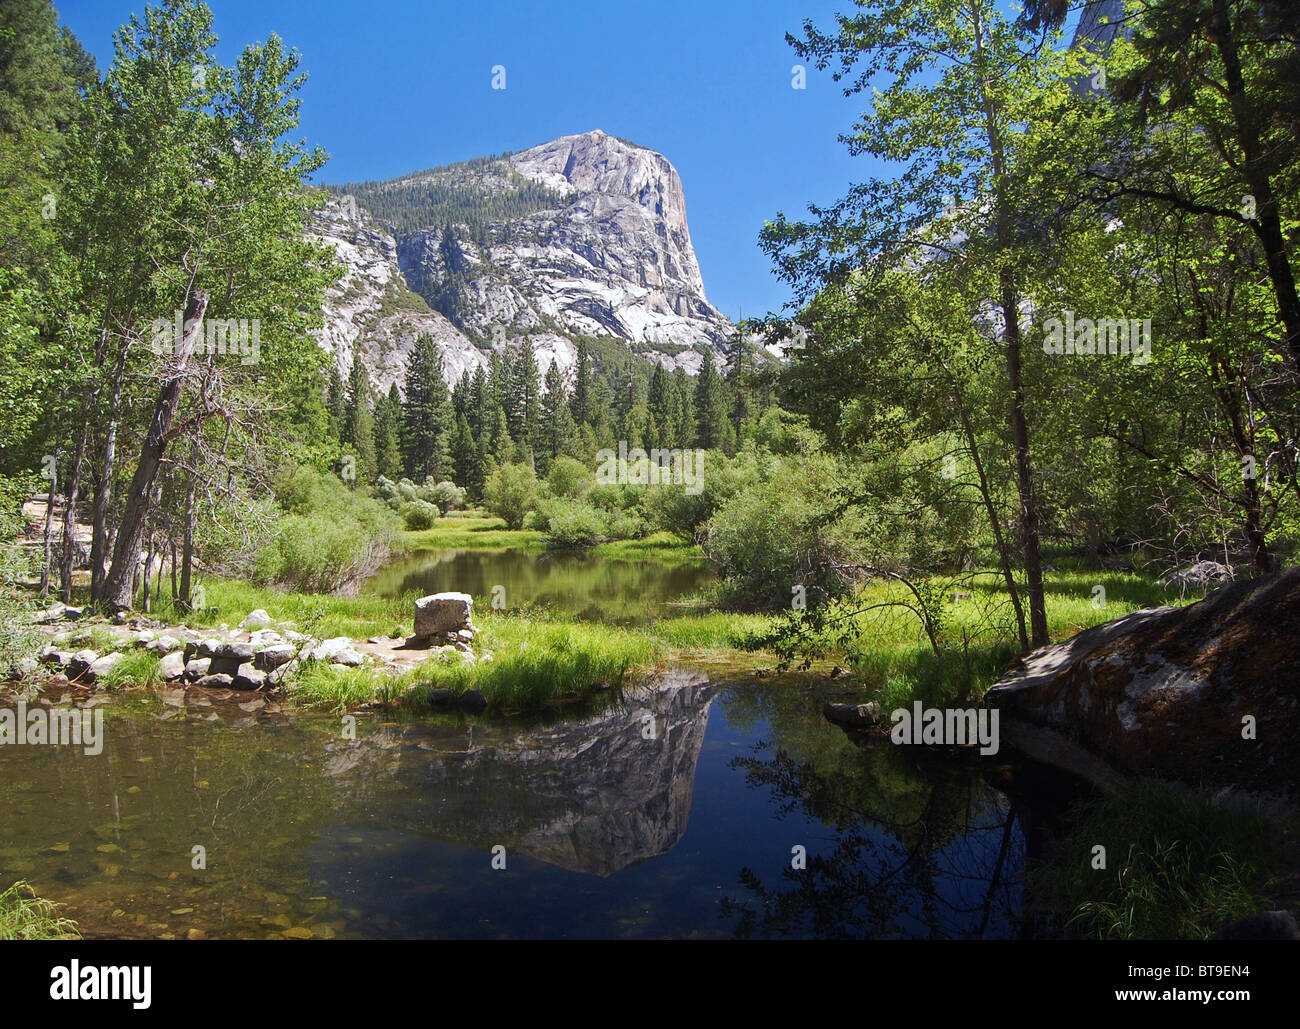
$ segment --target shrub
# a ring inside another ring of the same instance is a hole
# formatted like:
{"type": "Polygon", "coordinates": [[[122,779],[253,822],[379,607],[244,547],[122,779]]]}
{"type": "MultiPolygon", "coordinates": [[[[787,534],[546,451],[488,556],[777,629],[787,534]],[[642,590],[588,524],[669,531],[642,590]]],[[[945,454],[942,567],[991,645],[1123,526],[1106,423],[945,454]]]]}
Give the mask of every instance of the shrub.
{"type": "Polygon", "coordinates": [[[858,543],[861,533],[856,518],[837,515],[833,491],[834,467],[829,458],[811,455],[775,465],[769,477],[742,488],[711,517],[704,527],[702,547],[724,576],[724,601],[738,609],[776,609],[789,606],[793,586],[804,585],[810,603],[842,595],[852,584],[853,576],[847,569],[858,562],[858,543]]]}
{"type": "Polygon", "coordinates": [[[569,456],[560,456],[553,460],[547,474],[546,481],[553,496],[571,499],[578,499],[591,490],[595,482],[594,473],[581,462],[569,456]]]}
{"type": "Polygon", "coordinates": [[[254,560],[253,579],[264,584],[276,584],[307,592],[332,592],[348,589],[377,569],[399,543],[400,522],[386,504],[348,489],[337,477],[303,465],[279,484],[276,497],[282,512],[269,541],[261,547],[254,560]]]}
{"type": "Polygon", "coordinates": [[[415,531],[427,529],[431,527],[442,514],[436,505],[424,500],[414,500],[403,503],[400,508],[399,512],[407,529],[415,531]]]}
{"type": "Polygon", "coordinates": [[[509,529],[522,528],[526,514],[535,507],[542,495],[540,484],[532,467],[525,464],[505,464],[494,470],[488,478],[484,488],[484,507],[505,520],[509,529]]]}
{"type": "Polygon", "coordinates": [[[431,485],[427,479],[422,491],[425,495],[423,499],[438,506],[444,512],[463,508],[466,501],[466,490],[450,481],[444,481],[431,485]]]}
{"type": "Polygon", "coordinates": [[[565,549],[575,549],[594,546],[610,536],[605,512],[578,501],[552,501],[548,504],[545,516],[547,523],[547,546],[565,549]]]}

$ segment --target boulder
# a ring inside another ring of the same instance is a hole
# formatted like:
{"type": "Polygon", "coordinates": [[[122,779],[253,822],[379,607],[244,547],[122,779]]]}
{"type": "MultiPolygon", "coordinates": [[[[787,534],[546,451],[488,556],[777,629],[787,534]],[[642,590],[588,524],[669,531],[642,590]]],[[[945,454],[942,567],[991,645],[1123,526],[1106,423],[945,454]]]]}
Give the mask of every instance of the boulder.
{"type": "Polygon", "coordinates": [[[220,643],[214,648],[211,656],[217,659],[232,661],[241,664],[252,660],[254,653],[254,646],[250,643],[234,641],[220,643]]]}
{"type": "Polygon", "coordinates": [[[51,644],[41,650],[38,656],[39,662],[58,668],[66,669],[72,664],[73,656],[70,652],[60,650],[51,644]]]}
{"type": "Polygon", "coordinates": [[[456,634],[462,631],[475,632],[471,619],[473,599],[469,594],[455,592],[448,592],[422,597],[415,601],[414,637],[425,639],[456,634]]]}
{"type": "Polygon", "coordinates": [[[350,667],[358,667],[364,663],[364,656],[352,648],[347,648],[340,651],[333,656],[332,662],[339,665],[350,667]]]}
{"type": "Polygon", "coordinates": [[[256,668],[251,662],[240,665],[233,679],[233,688],[244,690],[259,690],[265,685],[266,677],[266,672],[256,668]]]}
{"type": "Polygon", "coordinates": [[[1006,741],[1031,756],[1066,768],[1107,787],[1132,776],[1159,777],[1198,785],[1300,797],[1300,764],[1292,751],[1300,723],[1300,567],[1277,575],[1226,585],[1189,607],[1143,610],[1090,629],[1066,641],[1040,649],[1020,660],[986,695],[984,704],[1001,709],[1001,731],[1006,741]]]}
{"type": "Polygon", "coordinates": [[[164,681],[171,681],[181,677],[185,673],[186,667],[183,652],[178,650],[164,656],[159,664],[159,674],[164,681]]]}
{"type": "Polygon", "coordinates": [[[93,681],[97,681],[109,673],[125,656],[119,652],[113,652],[99,658],[91,664],[88,677],[93,681]]]}
{"type": "Polygon", "coordinates": [[[189,680],[194,681],[208,674],[211,662],[211,658],[194,658],[186,663],[184,670],[184,677],[189,680]]]}
{"type": "Polygon", "coordinates": [[[1218,931],[1211,939],[1220,940],[1300,940],[1300,928],[1295,917],[1286,910],[1260,911],[1256,914],[1230,923],[1218,931]]]}
{"type": "Polygon", "coordinates": [[[181,641],[173,636],[168,635],[164,635],[145,643],[146,650],[154,653],[167,654],[181,647],[181,641]]]}
{"type": "Polygon", "coordinates": [[[854,728],[869,728],[881,722],[880,705],[875,701],[860,704],[838,703],[826,703],[823,707],[823,715],[827,720],[839,725],[854,728]]]}
{"type": "Polygon", "coordinates": [[[246,618],[239,624],[239,628],[244,629],[256,629],[265,628],[273,624],[272,620],[267,612],[262,609],[256,609],[248,614],[246,618]]]}
{"type": "Polygon", "coordinates": [[[325,640],[311,649],[309,656],[312,660],[323,661],[333,661],[336,656],[344,651],[352,649],[352,640],[347,637],[337,637],[325,640]]]}
{"type": "Polygon", "coordinates": [[[87,673],[100,656],[92,650],[86,649],[73,654],[67,667],[69,678],[78,679],[87,673]]]}
{"type": "Polygon", "coordinates": [[[214,656],[216,649],[222,645],[224,641],[215,637],[210,637],[199,642],[196,646],[196,653],[198,657],[206,658],[210,658],[214,656]]]}
{"type": "Polygon", "coordinates": [[[293,660],[297,653],[297,648],[291,644],[276,644],[267,647],[254,655],[254,666],[264,671],[270,671],[293,660]]]}
{"type": "Polygon", "coordinates": [[[39,662],[33,657],[23,657],[13,662],[8,671],[9,677],[14,680],[22,680],[35,674],[39,669],[39,662]]]}
{"type": "Polygon", "coordinates": [[[1231,582],[1235,577],[1233,569],[1226,565],[1207,560],[1201,561],[1184,568],[1171,570],[1161,577],[1161,581],[1167,586],[1176,586],[1184,590],[1193,587],[1206,587],[1231,582]]]}
{"type": "Polygon", "coordinates": [[[232,687],[234,682],[234,677],[228,674],[211,674],[201,677],[196,681],[195,685],[199,687],[214,689],[228,689],[232,687]]]}
{"type": "Polygon", "coordinates": [[[459,706],[469,712],[480,712],[486,709],[488,705],[486,698],[480,690],[470,689],[463,692],[458,699],[459,706]]]}

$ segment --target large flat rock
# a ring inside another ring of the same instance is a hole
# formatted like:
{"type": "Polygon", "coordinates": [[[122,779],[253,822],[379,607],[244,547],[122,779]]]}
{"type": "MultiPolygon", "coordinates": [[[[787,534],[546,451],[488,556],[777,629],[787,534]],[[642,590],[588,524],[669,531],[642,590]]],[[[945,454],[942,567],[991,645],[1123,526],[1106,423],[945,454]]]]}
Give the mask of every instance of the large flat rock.
{"type": "Polygon", "coordinates": [[[1148,775],[1194,784],[1300,797],[1300,764],[1293,749],[1300,729],[1300,568],[1274,576],[1225,586],[1194,605],[1136,612],[1025,656],[987,693],[984,704],[999,708],[1010,744],[1100,782],[1124,776],[1148,775]]]}

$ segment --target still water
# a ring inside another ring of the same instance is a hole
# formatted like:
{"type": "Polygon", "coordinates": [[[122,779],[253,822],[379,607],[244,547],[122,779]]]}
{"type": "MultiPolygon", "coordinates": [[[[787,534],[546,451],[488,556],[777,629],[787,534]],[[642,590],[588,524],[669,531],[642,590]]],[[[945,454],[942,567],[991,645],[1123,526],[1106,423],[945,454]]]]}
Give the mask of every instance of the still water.
{"type": "Polygon", "coordinates": [[[172,691],[109,703],[103,754],[52,746],[0,746],[0,882],[26,879],[44,896],[65,903],[87,936],[393,938],[471,937],[1003,937],[1017,934],[1027,841],[1033,838],[1021,809],[986,778],[998,773],[987,764],[919,763],[907,748],[853,741],[822,718],[811,685],[790,679],[714,678],[682,669],[651,685],[556,721],[487,722],[464,716],[360,716],[351,740],[336,716],[279,713],[272,702],[245,694],[172,691]]]}
{"type": "Polygon", "coordinates": [[[680,612],[684,597],[716,581],[711,565],[698,560],[663,564],[645,560],[613,560],[579,552],[544,552],[465,550],[423,550],[392,562],[366,583],[364,591],[382,596],[424,595],[447,591],[467,592],[477,598],[490,599],[496,586],[504,589],[504,602],[511,610],[530,605],[607,623],[626,624],[680,612]]]}

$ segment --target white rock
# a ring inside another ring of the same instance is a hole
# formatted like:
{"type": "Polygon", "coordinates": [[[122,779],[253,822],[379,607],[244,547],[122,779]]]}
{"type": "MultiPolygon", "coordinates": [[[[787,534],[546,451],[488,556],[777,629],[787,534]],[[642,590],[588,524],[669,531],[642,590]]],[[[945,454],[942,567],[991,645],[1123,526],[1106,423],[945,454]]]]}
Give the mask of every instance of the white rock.
{"type": "Polygon", "coordinates": [[[272,624],[272,620],[267,612],[262,609],[256,609],[248,614],[248,616],[238,625],[242,629],[255,629],[264,628],[272,624]]]}
{"type": "Polygon", "coordinates": [[[332,661],[337,654],[352,648],[352,640],[347,637],[337,637],[323,641],[312,649],[309,656],[314,660],[323,661],[332,661]]]}

